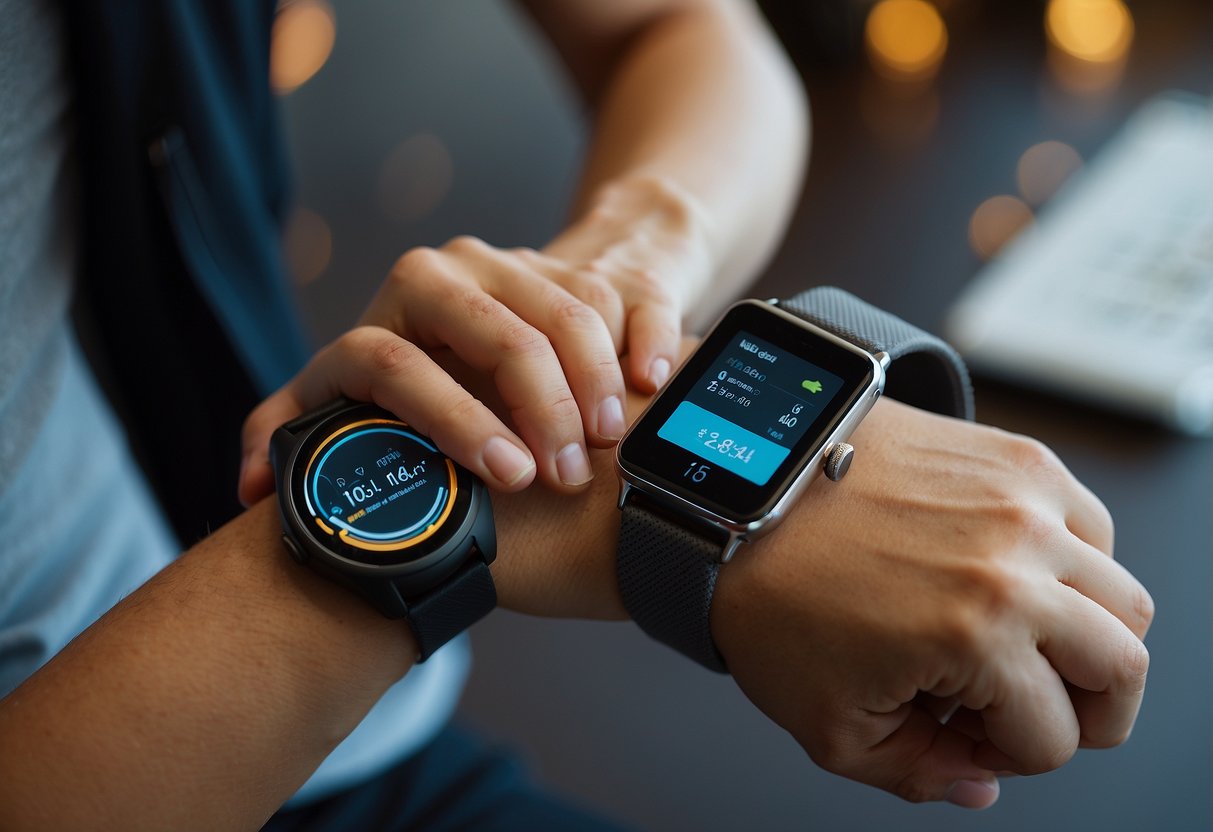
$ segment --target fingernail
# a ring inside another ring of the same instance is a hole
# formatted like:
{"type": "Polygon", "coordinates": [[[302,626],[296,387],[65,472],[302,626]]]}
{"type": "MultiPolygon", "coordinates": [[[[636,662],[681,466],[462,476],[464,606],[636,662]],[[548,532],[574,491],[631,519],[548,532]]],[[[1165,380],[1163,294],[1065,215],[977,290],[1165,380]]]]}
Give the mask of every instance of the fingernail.
{"type": "Polygon", "coordinates": [[[984,809],[995,803],[1001,791],[997,779],[990,781],[968,780],[957,781],[949,789],[946,796],[947,802],[966,808],[975,809],[984,809]]]}
{"type": "Polygon", "coordinates": [[[495,478],[509,486],[515,485],[530,473],[536,465],[528,454],[509,441],[499,436],[492,436],[486,444],[483,455],[485,463],[495,478]]]}
{"type": "Polygon", "coordinates": [[[650,379],[656,387],[661,387],[669,377],[671,368],[670,362],[664,358],[657,358],[652,362],[650,372],[650,379]]]}
{"type": "Polygon", "coordinates": [[[598,434],[606,439],[616,440],[622,436],[626,428],[623,408],[619,397],[611,396],[600,403],[598,410],[598,434]]]}
{"type": "Polygon", "coordinates": [[[563,448],[556,456],[556,466],[558,475],[562,483],[568,486],[579,486],[589,481],[592,477],[589,461],[584,449],[580,444],[571,443],[563,448]]]}

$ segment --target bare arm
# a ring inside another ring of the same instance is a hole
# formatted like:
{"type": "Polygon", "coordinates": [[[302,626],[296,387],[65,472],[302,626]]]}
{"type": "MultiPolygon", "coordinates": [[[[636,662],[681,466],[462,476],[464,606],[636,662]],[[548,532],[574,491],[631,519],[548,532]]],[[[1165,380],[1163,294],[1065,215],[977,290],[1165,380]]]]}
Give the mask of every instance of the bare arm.
{"type": "MultiPolygon", "coordinates": [[[[1019,437],[885,401],[878,404],[852,439],[864,455],[841,484],[816,481],[779,530],[739,555],[721,575],[711,622],[716,641],[739,684],[760,708],[790,731],[819,765],[913,800],[951,799],[973,807],[996,799],[995,771],[1034,773],[1061,766],[1078,746],[1108,747],[1125,740],[1140,705],[1148,658],[1141,641],[1153,615],[1149,594],[1110,556],[1113,530],[1104,508],[1045,448],[1019,437]],[[946,726],[934,718],[937,701],[963,706],[946,726]]],[[[273,503],[264,500],[197,546],[120,604],[0,704],[0,828],[247,829],[261,824],[302,782],[393,681],[408,671],[415,648],[403,623],[383,619],[359,598],[299,567],[284,553],[273,503]]],[[[543,489],[494,496],[500,552],[493,569],[501,606],[535,615],[624,618],[614,574],[614,545],[619,522],[609,452],[591,457],[599,476],[578,495],[562,496],[543,489]]],[[[291,415],[298,402],[278,395],[258,408],[263,418],[291,415]]],[[[627,411],[636,416],[644,397],[631,395],[627,411]]],[[[464,368],[455,375],[474,387],[477,382],[464,368]]]]}
{"type": "MultiPolygon", "coordinates": [[[[498,248],[461,236],[436,249],[414,248],[400,258],[360,322],[398,335],[394,350],[450,348],[496,383],[513,424],[459,423],[438,437],[446,451],[497,489],[518,490],[536,479],[567,494],[584,488],[593,471],[586,461],[587,448],[611,446],[622,434],[625,381],[644,394],[655,391],[677,365],[684,320],[694,329],[713,319],[766,262],[785,227],[799,186],[807,149],[807,105],[794,71],[753,7],[743,0],[530,0],[528,7],[568,64],[593,109],[593,136],[570,225],[540,250],[498,248]]],[[[246,502],[265,492],[269,480],[262,435],[246,434],[247,473],[240,490],[246,502]]]]}
{"type": "Polygon", "coordinates": [[[593,0],[525,0],[525,4],[548,34],[594,109],[593,141],[583,174],[575,216],[580,218],[597,204],[611,202],[611,189],[621,182],[647,178],[670,182],[697,203],[710,230],[710,294],[704,297],[708,284],[689,281],[681,300],[697,325],[705,324],[752,279],[770,255],[783,231],[800,184],[808,143],[808,107],[794,70],[753,5],[737,0],[632,0],[604,3],[593,0]]]}

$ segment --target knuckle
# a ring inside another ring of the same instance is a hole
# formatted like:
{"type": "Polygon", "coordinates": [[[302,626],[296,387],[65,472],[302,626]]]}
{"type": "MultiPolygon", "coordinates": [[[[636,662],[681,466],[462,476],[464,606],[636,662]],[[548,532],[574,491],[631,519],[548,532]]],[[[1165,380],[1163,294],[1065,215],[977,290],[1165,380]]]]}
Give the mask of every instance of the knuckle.
{"type": "Polygon", "coordinates": [[[1006,497],[996,503],[991,510],[992,527],[1007,535],[1013,543],[1026,542],[1037,544],[1042,543],[1059,532],[1059,523],[1036,506],[1017,497],[1006,497]]]}
{"type": "Polygon", "coordinates": [[[416,247],[406,252],[397,259],[390,273],[390,279],[399,284],[409,285],[415,282],[422,276],[435,272],[441,257],[440,253],[433,248],[425,247],[416,247]]]}
{"type": "Polygon", "coordinates": [[[579,275],[576,281],[575,294],[589,305],[600,311],[617,309],[622,303],[618,292],[607,279],[594,275],[579,275]]]}
{"type": "Polygon", "coordinates": [[[488,244],[479,238],[472,235],[460,235],[453,238],[444,245],[443,249],[451,252],[455,254],[481,254],[491,248],[488,244]]]}
{"type": "Polygon", "coordinates": [[[1036,478],[1056,479],[1064,473],[1065,467],[1054,452],[1042,442],[1033,438],[1020,435],[1015,435],[1010,437],[1007,455],[1013,465],[1036,478]]]}
{"type": "Polygon", "coordinates": [[[954,573],[956,602],[939,612],[936,640],[941,649],[947,654],[965,657],[978,657],[984,655],[995,646],[1003,621],[1010,612],[1018,608],[1025,591],[1024,583],[1017,572],[1001,559],[974,559],[954,573]]]}
{"type": "Polygon", "coordinates": [[[558,327],[578,331],[592,328],[601,320],[598,312],[591,306],[579,299],[570,295],[562,294],[552,300],[551,313],[558,327]]]}
{"type": "Polygon", "coordinates": [[[1140,694],[1144,689],[1150,663],[1150,658],[1148,650],[1143,643],[1135,639],[1126,639],[1118,669],[1121,678],[1127,690],[1134,694],[1140,694]]]}
{"type": "Polygon", "coordinates": [[[554,423],[567,418],[576,418],[578,412],[576,402],[570,392],[566,390],[555,393],[552,398],[536,408],[536,415],[546,423],[554,423]]]}
{"type": "Polygon", "coordinates": [[[483,404],[461,388],[457,388],[438,408],[439,417],[432,427],[432,434],[441,431],[445,435],[457,426],[474,425],[482,416],[483,404]]]}
{"type": "Polygon", "coordinates": [[[415,365],[420,355],[420,350],[410,342],[397,338],[379,338],[368,346],[365,355],[371,366],[375,371],[387,375],[395,375],[406,373],[410,367],[415,365]]]}
{"type": "Polygon", "coordinates": [[[529,264],[537,263],[543,259],[543,255],[534,248],[527,246],[517,246],[508,250],[509,254],[529,264]]]}
{"type": "Polygon", "coordinates": [[[473,288],[460,291],[455,300],[462,309],[468,321],[477,323],[500,317],[505,313],[505,307],[498,301],[486,292],[473,288]]]}
{"type": "Polygon", "coordinates": [[[497,333],[496,341],[498,349],[502,352],[517,356],[534,356],[539,354],[551,352],[551,346],[548,338],[544,333],[520,319],[515,319],[502,324],[497,333]]]}
{"type": "Polygon", "coordinates": [[[1155,614],[1155,603],[1149,592],[1139,584],[1132,591],[1131,608],[1138,622],[1143,630],[1149,627],[1153,621],[1155,614]]]}

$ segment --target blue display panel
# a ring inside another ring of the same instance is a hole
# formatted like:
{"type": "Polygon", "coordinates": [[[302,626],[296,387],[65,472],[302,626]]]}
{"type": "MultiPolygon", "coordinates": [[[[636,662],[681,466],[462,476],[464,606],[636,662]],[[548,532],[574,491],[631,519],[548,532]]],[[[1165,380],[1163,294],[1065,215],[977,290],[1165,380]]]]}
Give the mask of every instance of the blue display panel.
{"type": "Polygon", "coordinates": [[[715,357],[656,433],[659,437],[757,485],[765,485],[804,434],[844,386],[842,378],[747,331],[739,331],[729,340],[727,346],[715,357]]]}

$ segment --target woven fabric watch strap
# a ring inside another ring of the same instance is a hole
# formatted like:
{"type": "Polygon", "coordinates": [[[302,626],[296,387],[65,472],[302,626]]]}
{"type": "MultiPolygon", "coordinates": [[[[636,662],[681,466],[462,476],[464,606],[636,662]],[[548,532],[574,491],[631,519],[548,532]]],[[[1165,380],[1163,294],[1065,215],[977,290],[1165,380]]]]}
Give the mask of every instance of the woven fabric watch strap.
{"type": "MultiPolygon", "coordinates": [[[[645,632],[713,671],[728,672],[725,664],[711,637],[710,612],[726,534],[688,519],[668,515],[645,503],[643,495],[633,492],[623,507],[617,558],[617,575],[624,604],[630,615],[645,632]]],[[[961,357],[944,341],[835,287],[818,287],[777,304],[784,309],[875,354],[884,351],[893,360],[886,378],[886,393],[906,403],[951,416],[972,419],[974,410],[971,382],[961,357]]]]}
{"type": "Polygon", "coordinates": [[[439,648],[492,611],[498,603],[489,565],[477,554],[461,567],[456,574],[429,592],[413,598],[408,603],[408,622],[415,635],[419,649],[419,661],[424,661],[439,648]]]}
{"type": "Polygon", "coordinates": [[[645,632],[715,672],[728,672],[711,636],[709,622],[710,609],[720,563],[718,559],[725,542],[708,534],[699,534],[639,504],[633,498],[623,507],[617,562],[617,575],[624,604],[632,618],[645,632]]]}
{"type": "Polygon", "coordinates": [[[887,352],[894,362],[886,380],[886,395],[917,407],[951,416],[972,420],[974,416],[973,392],[968,372],[958,353],[944,341],[836,287],[817,287],[780,302],[780,307],[874,353],[887,352]]]}

